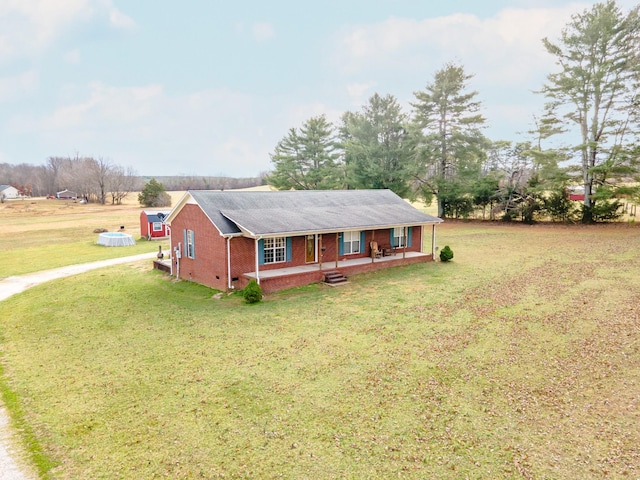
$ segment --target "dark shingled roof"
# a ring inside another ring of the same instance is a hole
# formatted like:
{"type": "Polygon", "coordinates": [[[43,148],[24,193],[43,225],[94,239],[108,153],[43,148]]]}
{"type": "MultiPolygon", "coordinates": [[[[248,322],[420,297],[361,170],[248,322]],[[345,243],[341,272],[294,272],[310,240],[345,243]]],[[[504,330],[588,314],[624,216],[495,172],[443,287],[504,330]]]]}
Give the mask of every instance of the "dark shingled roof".
{"type": "Polygon", "coordinates": [[[223,235],[236,234],[243,231],[252,236],[286,235],[331,232],[349,230],[360,230],[440,223],[441,219],[421,212],[389,190],[300,190],[271,192],[259,191],[189,191],[190,194],[220,231],[223,235]]]}
{"type": "Polygon", "coordinates": [[[163,222],[165,218],[170,212],[172,210],[144,210],[145,215],[146,214],[148,223],[149,222],[163,222]]]}

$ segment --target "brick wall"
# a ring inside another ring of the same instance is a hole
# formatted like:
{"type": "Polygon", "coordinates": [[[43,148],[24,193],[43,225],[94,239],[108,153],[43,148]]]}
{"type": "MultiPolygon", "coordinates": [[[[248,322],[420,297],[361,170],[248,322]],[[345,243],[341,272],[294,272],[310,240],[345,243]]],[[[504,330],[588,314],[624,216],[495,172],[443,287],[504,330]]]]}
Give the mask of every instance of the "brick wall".
{"type": "MultiPolygon", "coordinates": [[[[281,290],[320,282],[324,280],[324,273],[332,270],[330,262],[320,270],[277,277],[260,278],[260,283],[263,293],[272,293],[281,290]]],[[[365,263],[367,264],[348,266],[346,267],[340,266],[339,271],[347,276],[395,267],[420,263],[427,263],[433,260],[433,255],[419,256],[421,257],[403,258],[400,256],[392,261],[365,263]]],[[[239,288],[244,288],[250,279],[244,275],[239,282],[239,288]]]]}
{"type": "MultiPolygon", "coordinates": [[[[182,254],[179,273],[180,278],[200,283],[219,290],[226,290],[229,285],[227,262],[227,239],[223,237],[200,208],[194,204],[186,204],[172,223],[171,245],[174,276],[178,273],[174,251],[180,242],[182,254]],[[188,258],[184,253],[184,229],[189,229],[195,231],[195,259],[188,258]]],[[[361,246],[361,253],[357,254],[338,256],[337,234],[323,234],[317,243],[318,262],[322,261],[322,270],[329,270],[335,267],[336,258],[343,260],[370,256],[370,242],[375,239],[381,246],[390,245],[390,229],[365,232],[365,244],[361,246]]],[[[230,270],[231,284],[236,289],[243,289],[250,280],[243,274],[255,271],[256,259],[255,240],[243,237],[232,237],[229,244],[231,260],[230,270]]],[[[263,291],[270,292],[321,281],[325,275],[320,270],[290,276],[261,279],[263,291]]],[[[292,261],[258,266],[261,272],[306,264],[306,236],[292,237],[292,261]]],[[[387,268],[392,265],[386,262],[368,264],[356,267],[348,267],[352,270],[340,269],[346,274],[350,274],[387,268]]],[[[419,251],[422,240],[422,228],[414,227],[412,231],[412,246],[405,251],[419,251]]],[[[430,256],[417,259],[401,259],[402,248],[397,251],[398,260],[393,266],[431,260],[430,256]]]]}
{"type": "Polygon", "coordinates": [[[213,225],[203,212],[198,205],[186,204],[173,221],[171,227],[172,256],[174,264],[174,276],[177,272],[174,250],[180,242],[182,255],[179,261],[180,265],[179,275],[181,279],[190,280],[216,289],[227,290],[226,240],[213,225]],[[186,258],[184,247],[184,229],[194,230],[195,259],[186,258]]]}

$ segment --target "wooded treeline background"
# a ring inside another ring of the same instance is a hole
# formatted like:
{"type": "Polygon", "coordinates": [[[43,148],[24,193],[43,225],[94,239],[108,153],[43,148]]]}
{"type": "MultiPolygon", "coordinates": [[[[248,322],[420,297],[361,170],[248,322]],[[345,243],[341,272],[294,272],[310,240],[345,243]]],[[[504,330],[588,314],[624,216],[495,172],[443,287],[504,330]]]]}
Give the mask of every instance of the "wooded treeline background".
{"type": "Polygon", "coordinates": [[[344,113],[338,125],[330,124],[323,115],[311,118],[298,128],[291,128],[278,144],[271,157],[273,169],[268,178],[269,183],[281,189],[389,188],[403,197],[437,201],[439,217],[465,217],[478,212],[493,218],[531,222],[538,218],[558,220],[607,221],[621,216],[624,201],[638,202],[640,176],[638,165],[640,150],[637,140],[640,123],[640,19],[637,6],[625,15],[613,0],[572,16],[557,42],[542,38],[543,47],[557,60],[558,71],[550,74],[538,93],[545,98],[543,113],[537,118],[531,114],[533,127],[527,141],[517,142],[489,139],[482,133],[486,123],[476,91],[468,88],[472,76],[460,65],[446,63],[424,90],[415,92],[410,112],[405,112],[393,95],[373,95],[360,111],[344,113]],[[572,188],[585,195],[579,208],[568,196],[572,188]]]}
{"type": "MultiPolygon", "coordinates": [[[[532,221],[543,219],[590,222],[613,220],[622,215],[624,202],[636,204],[640,201],[640,146],[637,140],[640,126],[640,5],[625,13],[611,0],[574,15],[556,40],[540,39],[548,53],[556,58],[557,71],[549,74],[538,92],[544,99],[542,113],[521,112],[533,118],[527,141],[490,140],[483,133],[486,123],[477,92],[469,88],[473,76],[455,63],[444,64],[422,91],[416,91],[407,113],[392,94],[374,94],[359,111],[345,112],[336,126],[322,115],[306,120],[301,127],[291,128],[271,153],[271,171],[260,177],[239,179],[212,177],[153,177],[167,190],[243,188],[268,183],[279,189],[321,189],[388,188],[405,198],[437,202],[438,216],[465,218],[473,215],[493,219],[532,221]],[[570,191],[583,194],[582,204],[569,200],[570,191]]],[[[118,203],[130,192],[142,190],[151,177],[138,177],[131,168],[121,167],[106,159],[77,156],[73,157],[49,157],[43,166],[0,164],[0,183],[11,183],[26,194],[49,195],[66,188],[93,201],[118,203]]]]}
{"type": "MultiPolygon", "coordinates": [[[[17,188],[24,196],[54,196],[57,192],[67,189],[77,193],[79,198],[86,198],[90,202],[119,204],[131,192],[140,192],[152,177],[148,176],[139,176],[132,167],[123,167],[103,158],[85,157],[78,155],[74,157],[49,157],[43,165],[39,166],[27,164],[12,165],[0,162],[0,184],[8,184],[17,188]]],[[[264,183],[264,177],[231,178],[225,177],[190,176],[159,176],[153,177],[169,191],[179,191],[191,189],[228,189],[253,187],[264,183]]]]}

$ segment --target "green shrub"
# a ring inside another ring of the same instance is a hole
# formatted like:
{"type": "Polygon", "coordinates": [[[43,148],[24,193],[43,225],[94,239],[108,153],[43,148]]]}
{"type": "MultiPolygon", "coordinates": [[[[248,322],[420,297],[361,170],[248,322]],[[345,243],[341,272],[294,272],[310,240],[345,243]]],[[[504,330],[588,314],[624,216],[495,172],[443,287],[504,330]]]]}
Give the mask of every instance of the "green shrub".
{"type": "Polygon", "coordinates": [[[152,178],[143,188],[143,190],[139,193],[138,198],[139,203],[145,207],[167,207],[171,206],[171,196],[167,193],[163,184],[152,178]]]}
{"type": "Polygon", "coordinates": [[[442,262],[446,262],[450,261],[453,257],[454,256],[453,252],[450,247],[447,244],[440,252],[440,259],[442,262]]]}
{"type": "Polygon", "coordinates": [[[246,303],[251,304],[259,302],[262,300],[262,290],[260,286],[256,281],[257,280],[252,279],[244,289],[243,292],[243,297],[246,303]]]}

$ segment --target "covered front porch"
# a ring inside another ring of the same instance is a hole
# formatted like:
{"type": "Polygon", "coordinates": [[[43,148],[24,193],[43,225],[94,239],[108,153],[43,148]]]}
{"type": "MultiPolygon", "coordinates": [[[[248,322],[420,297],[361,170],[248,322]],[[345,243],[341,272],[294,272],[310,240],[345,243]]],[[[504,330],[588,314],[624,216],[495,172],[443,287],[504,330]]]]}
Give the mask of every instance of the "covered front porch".
{"type": "Polygon", "coordinates": [[[286,267],[255,272],[247,272],[243,274],[244,284],[253,278],[261,285],[263,292],[267,293],[288,288],[321,282],[324,280],[325,272],[337,270],[345,276],[379,270],[392,267],[412,264],[429,262],[433,260],[433,255],[414,251],[398,252],[394,255],[377,258],[364,257],[296,266],[286,267]]]}

